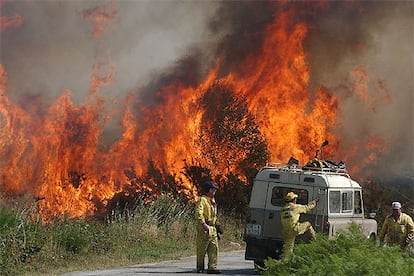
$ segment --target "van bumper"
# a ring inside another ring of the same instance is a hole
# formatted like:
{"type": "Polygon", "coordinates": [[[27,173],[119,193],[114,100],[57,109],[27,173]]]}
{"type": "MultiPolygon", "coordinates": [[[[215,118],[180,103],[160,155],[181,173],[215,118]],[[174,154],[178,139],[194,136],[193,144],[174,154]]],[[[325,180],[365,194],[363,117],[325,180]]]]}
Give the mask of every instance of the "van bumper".
{"type": "Polygon", "coordinates": [[[269,239],[259,239],[256,238],[252,239],[245,239],[246,245],[245,256],[245,260],[252,260],[257,263],[262,262],[268,257],[275,259],[280,259],[282,251],[283,246],[283,242],[279,240],[269,239]]]}

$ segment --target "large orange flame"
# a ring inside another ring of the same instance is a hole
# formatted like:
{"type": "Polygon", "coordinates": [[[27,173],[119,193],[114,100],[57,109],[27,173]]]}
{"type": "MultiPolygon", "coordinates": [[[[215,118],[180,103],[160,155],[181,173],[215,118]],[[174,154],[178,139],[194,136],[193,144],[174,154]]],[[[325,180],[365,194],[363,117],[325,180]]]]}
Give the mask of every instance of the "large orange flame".
{"type": "MultiPolygon", "coordinates": [[[[247,56],[231,72],[219,75],[221,63],[220,58],[203,80],[189,86],[175,79],[156,91],[156,103],[139,102],[132,92],[125,100],[120,123],[122,132],[112,145],[103,145],[102,136],[105,130],[105,124],[115,112],[104,109],[109,105],[99,93],[101,87],[112,84],[115,66],[112,62],[95,64],[92,72],[90,93],[87,102],[77,105],[73,103],[70,90],[63,91],[61,96],[45,110],[35,109],[24,110],[11,100],[7,87],[7,73],[0,64],[0,153],[1,157],[0,170],[1,191],[7,196],[29,194],[39,199],[38,208],[44,218],[56,216],[83,217],[92,215],[107,204],[118,193],[140,193],[157,191],[172,181],[177,184],[176,190],[187,198],[197,198],[197,189],[192,181],[181,173],[185,160],[196,160],[209,169],[214,177],[226,169],[238,174],[237,168],[224,164],[213,164],[205,158],[199,140],[203,133],[203,117],[206,111],[199,101],[213,85],[218,82],[229,87],[232,92],[246,102],[249,112],[254,116],[267,143],[272,161],[287,161],[291,155],[297,158],[303,163],[313,156],[315,151],[326,138],[331,142],[329,151],[336,152],[339,140],[333,131],[338,124],[337,117],[339,110],[338,100],[323,86],[313,94],[309,89],[310,70],[304,45],[309,27],[303,22],[294,22],[295,10],[287,9],[274,15],[274,21],[266,27],[262,48],[247,56]],[[148,173],[152,168],[162,174],[156,178],[148,173]],[[174,180],[165,179],[169,174],[174,180]]],[[[118,12],[111,6],[106,8],[86,10],[83,14],[86,20],[93,22],[93,35],[98,38],[118,12]]],[[[363,84],[366,80],[362,70],[354,70],[359,85],[354,92],[366,102],[367,96],[363,84]]],[[[373,151],[381,146],[381,138],[370,142],[373,151]]],[[[227,158],[244,158],[231,153],[221,155],[227,158]]],[[[351,156],[356,152],[348,151],[351,156]]],[[[222,150],[218,147],[210,150],[222,150]]]]}
{"type": "Polygon", "coordinates": [[[328,139],[335,145],[336,139],[330,131],[330,127],[334,125],[337,108],[337,100],[323,89],[319,89],[314,100],[310,103],[309,78],[309,66],[306,61],[306,54],[303,47],[303,43],[307,32],[307,26],[303,23],[293,24],[291,20],[295,15],[293,10],[278,13],[275,17],[275,21],[264,30],[267,35],[264,41],[261,56],[248,56],[242,65],[241,74],[235,73],[229,75],[228,79],[236,86],[238,91],[247,97],[250,111],[257,117],[262,131],[267,139],[272,158],[276,161],[287,161],[290,156],[294,156],[304,163],[310,156],[312,151],[319,147],[324,139],[328,139]]]}

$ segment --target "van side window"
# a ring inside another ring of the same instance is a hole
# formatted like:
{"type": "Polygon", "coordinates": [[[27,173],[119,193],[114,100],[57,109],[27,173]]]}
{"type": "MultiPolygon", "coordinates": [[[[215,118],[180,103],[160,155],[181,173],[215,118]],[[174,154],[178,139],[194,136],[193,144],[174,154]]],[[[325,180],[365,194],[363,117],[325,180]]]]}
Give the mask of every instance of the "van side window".
{"type": "Polygon", "coordinates": [[[332,213],[352,213],[354,200],[353,199],[353,191],[330,191],[329,194],[329,211],[332,213]]]}
{"type": "Polygon", "coordinates": [[[329,196],[329,211],[332,213],[340,213],[340,191],[330,191],[329,196]]]}
{"type": "Polygon", "coordinates": [[[352,212],[352,207],[353,197],[352,199],[353,192],[351,191],[347,191],[342,193],[342,212],[352,212]]]}
{"type": "Polygon", "coordinates": [[[355,191],[354,198],[354,213],[357,214],[361,214],[362,212],[362,208],[361,203],[362,201],[361,196],[361,192],[359,191],[355,191]]]}
{"type": "Polygon", "coordinates": [[[271,204],[275,206],[281,207],[285,206],[286,203],[285,198],[286,194],[290,192],[293,192],[298,195],[297,203],[305,205],[308,204],[308,191],[304,189],[296,189],[288,187],[274,187],[272,190],[271,204]]]}

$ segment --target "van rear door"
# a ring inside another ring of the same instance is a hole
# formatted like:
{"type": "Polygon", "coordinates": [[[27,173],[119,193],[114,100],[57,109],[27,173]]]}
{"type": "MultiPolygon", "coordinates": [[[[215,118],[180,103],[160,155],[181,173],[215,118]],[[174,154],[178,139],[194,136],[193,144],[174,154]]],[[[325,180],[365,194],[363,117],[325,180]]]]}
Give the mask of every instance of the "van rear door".
{"type": "Polygon", "coordinates": [[[283,192],[281,188],[281,183],[269,182],[268,185],[268,190],[265,203],[265,207],[263,229],[263,237],[267,238],[271,238],[282,239],[281,232],[280,211],[282,206],[284,205],[283,192]]]}
{"type": "Polygon", "coordinates": [[[250,215],[248,220],[245,226],[245,236],[247,237],[258,238],[262,236],[263,226],[264,222],[265,204],[265,198],[268,191],[268,181],[255,180],[252,190],[249,205],[249,209],[250,215]]]}
{"type": "Polygon", "coordinates": [[[288,184],[282,183],[273,182],[269,182],[269,188],[266,199],[266,203],[264,216],[263,233],[263,237],[271,238],[276,239],[282,239],[282,233],[280,217],[280,212],[282,208],[286,203],[285,201],[285,197],[288,192],[293,192],[298,194],[297,204],[307,204],[309,199],[310,192],[308,187],[305,187],[301,185],[288,184]]]}

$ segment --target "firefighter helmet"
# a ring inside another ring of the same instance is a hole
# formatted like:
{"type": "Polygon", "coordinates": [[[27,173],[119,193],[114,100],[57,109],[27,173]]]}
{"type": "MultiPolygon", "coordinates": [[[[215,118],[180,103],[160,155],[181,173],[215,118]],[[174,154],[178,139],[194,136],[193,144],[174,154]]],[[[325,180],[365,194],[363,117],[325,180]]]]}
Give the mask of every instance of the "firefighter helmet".
{"type": "Polygon", "coordinates": [[[298,197],[298,195],[292,192],[289,192],[286,196],[285,198],[288,202],[293,200],[294,199],[298,197]]]}

